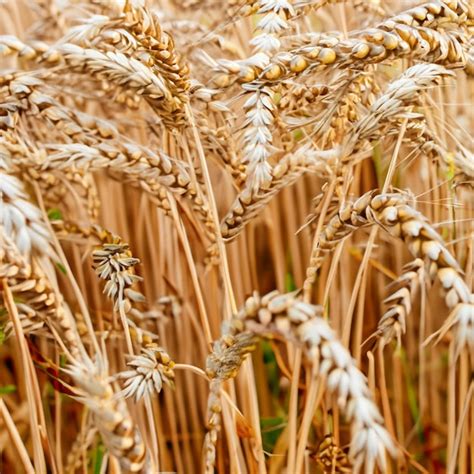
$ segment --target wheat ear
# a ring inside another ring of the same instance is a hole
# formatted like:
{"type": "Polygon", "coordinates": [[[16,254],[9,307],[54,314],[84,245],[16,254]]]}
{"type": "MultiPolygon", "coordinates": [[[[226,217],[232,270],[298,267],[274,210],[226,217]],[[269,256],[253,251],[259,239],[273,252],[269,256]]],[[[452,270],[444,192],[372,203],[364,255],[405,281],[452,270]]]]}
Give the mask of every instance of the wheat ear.
{"type": "MultiPolygon", "coordinates": [[[[52,286],[41,266],[40,260],[36,257],[27,260],[18,250],[11,238],[5,232],[4,228],[0,228],[0,236],[1,244],[0,251],[0,274],[7,279],[12,293],[17,299],[16,305],[22,325],[28,333],[34,333],[42,329],[45,324],[59,331],[59,343],[63,338],[67,345],[67,349],[74,358],[80,357],[84,350],[74,319],[62,297],[52,286]]],[[[6,331],[7,335],[11,332],[12,327],[7,324],[6,331]]],[[[51,331],[54,336],[55,332],[51,331]]]]}
{"type": "Polygon", "coordinates": [[[304,174],[308,172],[321,176],[331,175],[331,169],[338,155],[338,150],[331,150],[325,151],[312,149],[305,146],[285,156],[271,171],[271,181],[267,187],[255,189],[252,185],[245,187],[239,194],[221,223],[221,231],[224,239],[230,240],[236,237],[243,229],[246,224],[252,220],[279,191],[295,182],[304,174]]]}
{"type": "Polygon", "coordinates": [[[98,430],[106,447],[112,455],[116,457],[123,471],[133,473],[143,473],[150,472],[146,450],[140,435],[129,414],[125,403],[122,398],[117,397],[107,379],[106,373],[101,362],[93,363],[86,359],[82,362],[70,365],[63,371],[71,376],[74,382],[73,390],[75,394],[75,398],[83,404],[90,410],[93,424],[98,430]]]}
{"type": "MultiPolygon", "coordinates": [[[[262,336],[279,335],[304,347],[311,359],[318,361],[318,376],[327,381],[327,388],[336,394],[338,403],[351,421],[353,438],[351,444],[350,454],[354,462],[354,472],[359,472],[365,464],[365,472],[373,472],[376,465],[384,472],[386,468],[385,453],[387,449],[394,456],[395,450],[392,440],[382,424],[383,419],[372,399],[364,376],[359,370],[347,349],[340,342],[322,315],[322,307],[305,303],[295,293],[281,294],[276,290],[262,297],[255,293],[246,300],[245,304],[230,324],[224,331],[232,335],[249,333],[262,336]]],[[[217,397],[217,390],[212,390],[211,398],[217,397]]]]}
{"type": "Polygon", "coordinates": [[[445,292],[445,300],[447,307],[453,311],[447,326],[443,328],[444,332],[450,327],[455,326],[457,342],[456,347],[457,355],[466,345],[471,351],[474,347],[474,297],[464,280],[459,264],[446,247],[442,238],[429,223],[425,216],[411,206],[411,195],[400,193],[390,193],[380,194],[377,190],[368,192],[352,203],[347,203],[329,222],[322,232],[318,244],[320,249],[332,249],[339,242],[358,228],[370,225],[378,225],[394,236],[405,242],[412,254],[426,262],[429,278],[438,277],[445,292]]]}
{"type": "Polygon", "coordinates": [[[472,25],[474,13],[467,3],[462,1],[446,2],[437,0],[406,11],[386,20],[375,27],[367,30],[352,32],[347,39],[323,37],[312,44],[287,51],[277,53],[271,58],[258,56],[241,61],[220,60],[212,62],[213,68],[222,74],[215,80],[220,87],[225,87],[236,81],[243,83],[258,81],[262,83],[270,83],[284,80],[319,69],[330,67],[364,67],[368,65],[406,56],[427,62],[456,66],[468,64],[464,45],[469,35],[462,32],[472,25]],[[450,31],[446,28],[451,24],[459,27],[458,31],[450,31]]]}

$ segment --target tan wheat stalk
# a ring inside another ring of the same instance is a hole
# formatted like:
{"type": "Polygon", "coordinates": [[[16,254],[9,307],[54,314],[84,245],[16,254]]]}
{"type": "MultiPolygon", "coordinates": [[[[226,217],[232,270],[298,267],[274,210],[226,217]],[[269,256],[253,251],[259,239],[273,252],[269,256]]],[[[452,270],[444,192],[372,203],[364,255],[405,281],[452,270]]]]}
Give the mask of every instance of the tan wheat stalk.
{"type": "Polygon", "coordinates": [[[465,69],[466,73],[473,77],[474,73],[474,37],[471,37],[468,44],[466,46],[467,53],[466,54],[466,64],[465,69]]]}

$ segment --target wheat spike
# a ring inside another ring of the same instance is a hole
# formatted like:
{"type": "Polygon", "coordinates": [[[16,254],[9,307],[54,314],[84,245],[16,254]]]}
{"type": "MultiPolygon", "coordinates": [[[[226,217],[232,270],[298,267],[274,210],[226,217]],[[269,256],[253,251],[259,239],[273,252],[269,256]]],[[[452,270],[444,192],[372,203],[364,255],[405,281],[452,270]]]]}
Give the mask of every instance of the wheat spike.
{"type": "MultiPolygon", "coordinates": [[[[224,329],[225,333],[238,334],[242,332],[265,336],[276,334],[305,347],[309,356],[319,360],[318,375],[326,380],[330,391],[335,392],[339,406],[345,411],[352,424],[353,437],[350,454],[354,461],[354,472],[359,472],[365,463],[366,472],[373,472],[376,465],[383,471],[386,466],[385,453],[387,449],[392,455],[396,452],[390,437],[381,423],[382,418],[372,400],[364,376],[356,367],[349,353],[339,341],[334,333],[322,316],[322,308],[302,301],[295,293],[280,294],[277,290],[260,297],[256,292],[248,298],[234,320],[224,329]]],[[[214,400],[217,395],[216,388],[212,386],[210,399],[214,400]]],[[[239,365],[231,364],[231,374],[235,376],[235,371],[239,365]]],[[[211,451],[210,459],[214,460],[214,452],[211,451]]],[[[212,425],[210,433],[215,436],[212,425]]]]}
{"type": "Polygon", "coordinates": [[[145,447],[138,431],[129,415],[125,402],[120,398],[115,397],[111,386],[107,381],[101,364],[84,361],[83,363],[77,363],[69,366],[64,370],[73,380],[75,385],[73,388],[76,399],[86,406],[91,412],[93,425],[97,428],[107,449],[117,458],[124,472],[139,473],[148,472],[148,460],[145,447]]]}
{"type": "MultiPolygon", "coordinates": [[[[321,234],[318,244],[321,249],[332,249],[339,242],[348,236],[356,229],[370,225],[378,225],[395,237],[404,241],[412,254],[426,262],[430,278],[438,277],[445,292],[445,300],[447,307],[453,310],[452,321],[458,339],[457,348],[457,354],[466,346],[472,349],[473,340],[472,313],[474,309],[472,304],[473,296],[463,278],[461,269],[458,263],[446,247],[443,240],[421,213],[412,208],[410,195],[405,193],[391,193],[381,194],[376,191],[370,191],[352,203],[347,203],[329,222],[321,234]]],[[[313,275],[315,268],[312,264],[307,273],[313,275]]]]}

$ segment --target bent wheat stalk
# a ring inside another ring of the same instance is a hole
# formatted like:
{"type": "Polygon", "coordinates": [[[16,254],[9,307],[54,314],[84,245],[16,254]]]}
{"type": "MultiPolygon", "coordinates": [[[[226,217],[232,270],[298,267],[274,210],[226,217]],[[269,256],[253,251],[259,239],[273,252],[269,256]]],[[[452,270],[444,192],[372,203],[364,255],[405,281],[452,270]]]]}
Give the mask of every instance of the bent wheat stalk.
{"type": "MultiPolygon", "coordinates": [[[[471,351],[474,347],[474,298],[462,275],[462,271],[458,263],[446,247],[442,238],[429,223],[426,217],[412,207],[411,203],[412,199],[408,193],[391,193],[381,194],[377,191],[369,191],[354,202],[346,204],[329,222],[322,232],[318,241],[318,248],[325,250],[333,249],[337,243],[350,235],[356,229],[370,225],[378,225],[393,236],[400,239],[406,243],[411,253],[424,261],[430,278],[438,277],[445,292],[445,301],[448,308],[452,310],[452,314],[449,325],[444,328],[444,332],[451,326],[455,326],[456,340],[456,356],[467,346],[471,351]]],[[[393,329],[385,326],[383,330],[384,334],[390,334],[393,329]]],[[[311,274],[320,265],[321,259],[315,266],[311,266],[311,274]]],[[[393,319],[394,325],[397,320],[393,319]]]]}
{"type": "Polygon", "coordinates": [[[236,80],[243,83],[258,81],[270,83],[288,79],[303,74],[307,74],[318,68],[337,67],[364,67],[368,65],[407,56],[427,62],[457,66],[467,64],[465,51],[462,46],[468,36],[462,32],[462,28],[466,29],[471,26],[474,16],[471,8],[463,1],[452,2],[454,9],[450,8],[449,2],[433,1],[409,10],[384,21],[374,28],[351,33],[347,39],[329,38],[325,37],[311,44],[291,50],[277,53],[269,60],[261,58],[257,66],[250,60],[240,62],[224,61],[213,62],[215,69],[223,74],[218,79],[219,85],[230,84],[236,80]],[[462,27],[452,32],[444,29],[451,24],[462,27]]]}
{"type": "MultiPolygon", "coordinates": [[[[233,337],[246,334],[248,338],[252,334],[262,336],[279,335],[305,348],[310,358],[318,361],[318,374],[327,384],[328,389],[336,395],[338,404],[351,422],[352,438],[350,454],[354,462],[354,472],[359,472],[365,464],[365,472],[373,472],[376,465],[384,472],[386,468],[385,451],[394,456],[396,451],[390,436],[383,426],[381,416],[371,397],[365,378],[356,366],[349,352],[340,342],[322,315],[322,307],[305,303],[294,293],[281,294],[276,290],[262,297],[255,293],[247,299],[243,307],[223,332],[232,336],[224,335],[221,341],[216,347],[217,352],[208,358],[208,372],[212,376],[210,397],[211,429],[206,438],[206,455],[210,455],[208,465],[214,462],[215,452],[209,443],[215,443],[217,418],[220,410],[216,398],[218,394],[219,380],[235,376],[238,368],[242,362],[242,357],[251,349],[246,345],[244,351],[232,351],[233,337]],[[222,363],[218,353],[223,349],[222,360],[229,358],[233,362],[223,366],[225,369],[219,378],[219,371],[211,369],[217,360],[219,369],[222,363]],[[235,359],[230,354],[236,354],[235,359]]],[[[236,338],[235,343],[239,346],[236,338]]]]}
{"type": "Polygon", "coordinates": [[[133,473],[144,473],[149,472],[147,453],[141,437],[130,416],[125,403],[122,398],[117,398],[107,378],[106,371],[101,361],[94,363],[86,360],[69,366],[63,371],[72,377],[74,383],[73,390],[77,400],[86,406],[91,411],[93,424],[98,430],[105,445],[113,456],[115,456],[124,470],[133,473]]]}

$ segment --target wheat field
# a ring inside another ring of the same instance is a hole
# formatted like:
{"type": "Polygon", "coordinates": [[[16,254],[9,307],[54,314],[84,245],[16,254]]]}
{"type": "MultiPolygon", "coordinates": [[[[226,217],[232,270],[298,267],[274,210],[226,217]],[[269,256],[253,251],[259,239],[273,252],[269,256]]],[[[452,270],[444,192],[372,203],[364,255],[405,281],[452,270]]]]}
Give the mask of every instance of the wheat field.
{"type": "Polygon", "coordinates": [[[228,473],[257,474],[360,473],[474,473],[474,6],[470,0],[167,0],[0,0],[0,473],[228,473]]]}

